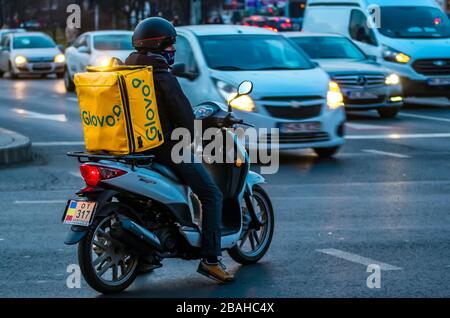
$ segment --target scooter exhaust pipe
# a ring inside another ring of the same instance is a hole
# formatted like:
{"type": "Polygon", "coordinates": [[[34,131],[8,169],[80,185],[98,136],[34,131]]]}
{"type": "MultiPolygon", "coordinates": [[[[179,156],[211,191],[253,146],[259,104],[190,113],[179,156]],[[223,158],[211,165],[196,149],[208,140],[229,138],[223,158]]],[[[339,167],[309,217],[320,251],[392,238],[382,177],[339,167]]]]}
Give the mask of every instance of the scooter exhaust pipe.
{"type": "Polygon", "coordinates": [[[127,218],[122,216],[118,216],[119,221],[113,224],[110,231],[110,236],[129,247],[137,252],[140,256],[145,256],[150,255],[151,251],[155,250],[162,252],[161,244],[159,238],[155,234],[139,225],[127,218]]]}

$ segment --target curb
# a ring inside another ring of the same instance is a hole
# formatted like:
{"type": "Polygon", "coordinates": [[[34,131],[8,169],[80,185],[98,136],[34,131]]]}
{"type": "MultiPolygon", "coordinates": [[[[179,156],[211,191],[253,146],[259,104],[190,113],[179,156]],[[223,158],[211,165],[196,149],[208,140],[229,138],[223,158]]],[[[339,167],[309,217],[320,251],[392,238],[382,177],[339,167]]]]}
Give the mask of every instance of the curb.
{"type": "Polygon", "coordinates": [[[23,162],[30,161],[31,159],[31,143],[30,139],[26,137],[15,132],[0,128],[0,165],[4,165],[23,162]]]}

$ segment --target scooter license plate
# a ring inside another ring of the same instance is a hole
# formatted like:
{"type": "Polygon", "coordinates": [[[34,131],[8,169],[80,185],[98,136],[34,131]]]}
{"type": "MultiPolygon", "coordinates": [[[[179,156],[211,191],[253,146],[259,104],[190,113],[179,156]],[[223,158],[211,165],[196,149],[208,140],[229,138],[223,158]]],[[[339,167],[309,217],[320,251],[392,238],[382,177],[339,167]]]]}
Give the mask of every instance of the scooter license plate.
{"type": "Polygon", "coordinates": [[[96,207],[96,202],[86,201],[69,200],[66,209],[63,223],[66,224],[84,226],[89,226],[96,207]]]}

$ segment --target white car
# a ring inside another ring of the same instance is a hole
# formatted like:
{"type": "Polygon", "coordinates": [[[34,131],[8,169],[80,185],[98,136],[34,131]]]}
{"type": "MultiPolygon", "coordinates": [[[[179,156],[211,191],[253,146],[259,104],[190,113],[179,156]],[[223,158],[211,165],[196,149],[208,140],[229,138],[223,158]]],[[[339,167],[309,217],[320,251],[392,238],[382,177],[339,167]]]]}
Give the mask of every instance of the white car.
{"type": "Polygon", "coordinates": [[[67,66],[64,78],[67,91],[74,91],[75,87],[73,81],[74,75],[79,72],[85,72],[87,66],[104,66],[108,65],[112,57],[114,57],[124,61],[133,50],[132,43],[132,32],[128,31],[97,31],[85,33],[79,36],[73,44],[65,50],[67,62],[67,66]]]}
{"type": "Polygon", "coordinates": [[[339,0],[309,0],[306,8],[303,31],[312,32],[338,33],[351,38],[367,55],[373,55],[388,68],[400,75],[405,95],[418,97],[435,96],[450,97],[450,20],[442,10],[436,0],[352,0],[343,1],[339,0]],[[379,21],[379,25],[370,25],[374,19],[379,21]],[[374,12],[373,16],[369,16],[368,12],[374,12]]]}
{"type": "Polygon", "coordinates": [[[227,103],[236,93],[236,86],[245,79],[254,82],[254,89],[250,97],[246,96],[235,100],[232,105],[237,116],[259,128],[279,128],[279,149],[313,148],[319,156],[328,157],[333,155],[344,142],[344,129],[345,115],[342,95],[337,84],[331,81],[329,75],[308,58],[303,51],[287,39],[277,33],[260,28],[244,26],[208,25],[204,26],[188,26],[178,28],[176,63],[172,72],[177,76],[184,91],[193,106],[210,99],[227,103]]]}
{"type": "Polygon", "coordinates": [[[11,33],[7,35],[0,49],[0,76],[9,71],[10,78],[14,79],[21,75],[40,74],[43,78],[49,74],[55,74],[59,77],[63,77],[65,65],[65,57],[55,43],[52,38],[45,34],[40,32],[23,32],[19,33],[11,33]]]}
{"type": "Polygon", "coordinates": [[[26,32],[26,30],[22,28],[18,28],[14,29],[0,29],[0,44],[1,46],[4,40],[5,40],[7,35],[13,33],[22,33],[26,32]]]}

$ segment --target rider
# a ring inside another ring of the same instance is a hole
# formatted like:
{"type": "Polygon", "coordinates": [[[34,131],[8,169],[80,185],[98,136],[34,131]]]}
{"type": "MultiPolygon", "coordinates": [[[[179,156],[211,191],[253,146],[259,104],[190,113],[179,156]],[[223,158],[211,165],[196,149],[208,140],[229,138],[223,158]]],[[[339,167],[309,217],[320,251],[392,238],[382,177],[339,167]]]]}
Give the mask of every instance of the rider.
{"type": "Polygon", "coordinates": [[[171,157],[171,151],[175,142],[171,140],[171,132],[178,127],[183,127],[189,130],[194,137],[194,117],[191,105],[182,90],[175,76],[169,72],[170,67],[174,62],[175,53],[176,31],[171,23],[161,17],[151,17],[143,20],[137,25],[133,35],[133,45],[136,50],[126,60],[125,65],[149,65],[153,66],[153,72],[158,110],[165,143],[150,153],[155,154],[155,161],[165,165],[172,169],[192,190],[198,197],[202,204],[203,216],[202,222],[201,259],[197,272],[221,282],[230,282],[235,278],[226,269],[219,259],[221,255],[221,218],[223,194],[201,163],[174,163],[171,157]]]}

